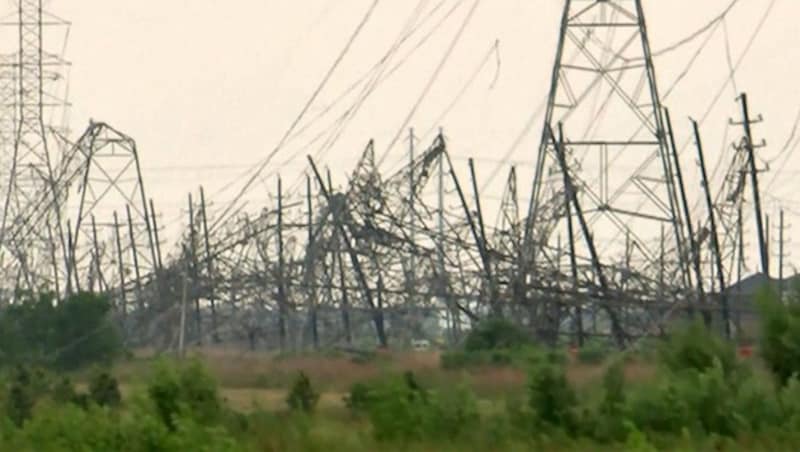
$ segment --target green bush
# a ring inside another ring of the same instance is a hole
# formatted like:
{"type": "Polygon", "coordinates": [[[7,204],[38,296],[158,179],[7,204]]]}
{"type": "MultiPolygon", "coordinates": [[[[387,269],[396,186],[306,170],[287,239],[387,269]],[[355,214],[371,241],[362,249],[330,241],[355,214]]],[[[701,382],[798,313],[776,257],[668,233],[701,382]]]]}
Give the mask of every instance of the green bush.
{"type": "Polygon", "coordinates": [[[347,396],[344,397],[344,403],[353,414],[360,414],[365,412],[368,410],[369,406],[373,399],[373,393],[374,389],[368,384],[359,382],[352,385],[347,396]]]}
{"type": "Polygon", "coordinates": [[[59,404],[63,404],[74,403],[85,407],[84,401],[88,402],[88,399],[81,398],[77,392],[72,382],[69,377],[62,377],[52,389],[52,396],[54,401],[59,404]]]}
{"type": "Polygon", "coordinates": [[[292,411],[301,411],[305,413],[312,413],[315,409],[319,399],[319,394],[315,392],[308,377],[301,371],[294,381],[286,400],[287,404],[292,411]]]}
{"type": "Polygon", "coordinates": [[[626,410],[630,419],[640,429],[651,432],[675,434],[682,431],[686,427],[694,424],[694,418],[689,404],[684,397],[679,383],[668,378],[661,381],[636,387],[629,392],[626,404],[626,410]]]}
{"type": "Polygon", "coordinates": [[[93,375],[89,383],[89,396],[94,403],[100,406],[109,406],[113,407],[118,406],[121,402],[121,395],[117,380],[107,372],[97,372],[93,375]]]}
{"type": "Polygon", "coordinates": [[[464,344],[464,350],[470,352],[503,349],[516,349],[532,343],[528,335],[516,325],[502,318],[492,317],[481,321],[468,335],[464,344]]]}
{"type": "Polygon", "coordinates": [[[577,356],[578,361],[585,364],[598,364],[602,362],[611,354],[612,348],[606,343],[596,340],[592,340],[586,342],[583,346],[578,349],[577,356]]]}
{"type": "MultiPolygon", "coordinates": [[[[752,406],[752,391],[749,395],[740,388],[749,386],[741,381],[733,385],[718,360],[714,366],[704,371],[693,369],[666,375],[658,382],[641,386],[631,394],[630,401],[627,409],[632,422],[643,431],[673,434],[679,434],[686,429],[703,434],[713,434],[725,436],[734,436],[739,432],[749,430],[751,423],[747,413],[742,413],[742,408],[751,409],[761,408],[752,406]]],[[[763,408],[761,412],[767,412],[770,408],[763,408]]]]}
{"type": "Polygon", "coordinates": [[[687,370],[693,370],[703,372],[715,368],[717,361],[726,377],[732,376],[738,368],[735,349],[732,344],[726,341],[718,335],[708,330],[704,324],[698,320],[685,327],[676,329],[659,348],[659,362],[672,372],[679,372],[687,370]]]}
{"type": "Polygon", "coordinates": [[[193,360],[188,363],[174,366],[162,361],[156,365],[156,369],[147,386],[147,392],[154,405],[160,419],[169,430],[173,431],[177,428],[176,419],[182,416],[199,422],[205,425],[209,425],[220,420],[223,413],[222,407],[219,397],[216,383],[201,364],[197,360],[193,360]]]}
{"type": "Polygon", "coordinates": [[[596,411],[594,419],[588,419],[585,415],[583,421],[594,425],[583,425],[584,430],[591,432],[592,436],[603,441],[610,441],[619,440],[625,437],[627,430],[625,423],[627,416],[626,404],[627,398],[625,391],[625,381],[624,370],[622,360],[612,364],[607,370],[603,380],[603,396],[596,411]]]}
{"type": "Polygon", "coordinates": [[[112,305],[107,298],[87,293],[81,293],[56,303],[52,295],[45,294],[35,298],[30,297],[17,304],[5,308],[0,316],[0,362],[6,365],[24,364],[43,365],[61,370],[74,370],[96,363],[109,363],[122,353],[122,342],[117,330],[108,316],[112,305]]]}
{"type": "Polygon", "coordinates": [[[495,350],[459,351],[444,352],[440,357],[441,367],[448,370],[463,369],[488,366],[493,366],[500,367],[513,365],[518,358],[522,355],[510,350],[493,349],[495,350]]]}
{"type": "Polygon", "coordinates": [[[534,365],[531,370],[528,384],[529,406],[537,423],[571,432],[577,427],[576,422],[577,397],[575,392],[567,380],[564,367],[558,363],[551,360],[547,360],[534,365]]]}
{"type": "Polygon", "coordinates": [[[408,372],[400,379],[394,378],[379,382],[372,386],[366,401],[368,416],[376,439],[380,441],[397,441],[404,442],[426,440],[448,440],[462,436],[476,428],[480,421],[476,399],[467,389],[457,388],[439,392],[431,392],[420,386],[412,373],[408,372]]]}
{"type": "Polygon", "coordinates": [[[775,427],[782,425],[785,421],[780,402],[780,395],[772,381],[752,375],[739,384],[735,400],[735,410],[741,422],[739,427],[752,433],[769,431],[775,427]]]}
{"type": "Polygon", "coordinates": [[[761,355],[768,367],[783,384],[787,383],[792,377],[800,372],[800,304],[794,303],[787,306],[780,302],[777,295],[770,291],[760,293],[758,298],[759,312],[761,320],[761,355]]]}
{"type": "Polygon", "coordinates": [[[6,414],[11,421],[18,426],[20,426],[31,417],[34,405],[39,395],[35,389],[32,377],[30,371],[26,368],[22,367],[18,367],[11,378],[6,399],[6,414]]]}

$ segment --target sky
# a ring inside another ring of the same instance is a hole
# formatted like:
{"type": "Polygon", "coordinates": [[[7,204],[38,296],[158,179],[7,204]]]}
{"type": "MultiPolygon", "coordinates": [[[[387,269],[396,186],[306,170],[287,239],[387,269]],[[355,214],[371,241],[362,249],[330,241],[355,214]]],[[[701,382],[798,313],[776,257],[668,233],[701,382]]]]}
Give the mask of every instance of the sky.
{"type": "MultiPolygon", "coordinates": [[[[76,138],[91,119],[105,121],[137,140],[148,196],[153,197],[169,238],[185,224],[186,196],[203,184],[213,212],[223,208],[234,198],[251,168],[270,155],[314,92],[374,0],[140,0],[132,2],[102,0],[48,1],[46,9],[71,23],[65,56],[71,63],[69,82],[70,126],[76,138]]],[[[467,157],[475,157],[486,210],[496,209],[509,164],[516,164],[522,181],[529,180],[541,132],[541,105],[548,92],[563,1],[559,0],[428,0],[412,1],[380,0],[363,29],[298,126],[309,129],[278,151],[244,197],[252,206],[272,202],[278,173],[291,190],[307,170],[305,155],[314,154],[342,185],[368,140],[375,139],[378,156],[387,170],[397,169],[407,157],[405,129],[413,126],[422,146],[427,146],[442,126],[458,172],[466,177],[467,157]],[[331,146],[312,141],[316,132],[336,125],[336,116],[322,114],[328,105],[379,61],[409,24],[422,24],[400,53],[409,56],[377,86],[331,146]],[[430,30],[432,36],[412,53],[405,53],[430,30]],[[453,12],[434,30],[433,25],[451,8],[453,12]]],[[[794,0],[739,0],[721,24],[654,60],[660,89],[676,121],[679,144],[690,139],[688,117],[701,118],[710,163],[725,158],[740,131],[726,122],[739,116],[736,93],[747,91],[753,113],[764,115],[754,132],[769,144],[758,153],[768,171],[763,174],[766,210],[776,218],[779,208],[787,209],[788,223],[800,224],[800,199],[795,195],[800,167],[792,152],[799,138],[791,135],[800,111],[800,46],[796,20],[800,15],[800,3],[794,0]],[[702,54],[692,59],[707,38],[702,54]]],[[[724,10],[732,0],[644,0],[651,44],[656,53],[692,35],[724,10]]],[[[687,187],[699,187],[699,174],[690,153],[685,155],[687,187]]],[[[800,240],[787,246],[794,258],[800,258],[800,240]]],[[[529,185],[521,182],[521,197],[526,198],[529,185]]]]}

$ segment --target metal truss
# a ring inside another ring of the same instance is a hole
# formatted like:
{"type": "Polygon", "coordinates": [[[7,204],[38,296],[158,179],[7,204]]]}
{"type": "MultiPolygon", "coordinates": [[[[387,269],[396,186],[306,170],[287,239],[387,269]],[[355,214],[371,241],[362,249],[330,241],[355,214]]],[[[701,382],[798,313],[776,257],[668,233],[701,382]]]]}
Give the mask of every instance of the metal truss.
{"type": "Polygon", "coordinates": [[[112,299],[129,344],[167,349],[182,344],[233,343],[248,347],[290,350],[329,347],[389,346],[425,336],[455,344],[473,324],[498,315],[514,320],[545,343],[582,342],[589,336],[607,337],[623,348],[639,337],[661,333],[673,318],[699,312],[708,323],[719,309],[729,325],[725,289],[743,263],[743,209],[749,184],[757,205],[758,193],[751,120],[743,97],[745,134],[732,156],[727,175],[716,197],[707,178],[699,129],[695,124],[696,147],[703,171],[705,216],[690,208],[669,112],[661,105],[641,0],[566,0],[532,188],[510,168],[495,221],[491,222],[478,186],[479,170],[470,159],[467,178],[460,177],[443,133],[422,148],[411,130],[408,163],[392,174],[381,173],[371,140],[346,181],[335,181],[320,163],[310,158],[305,183],[299,188],[285,186],[280,177],[258,212],[232,211],[207,198],[202,187],[188,196],[184,231],[173,245],[162,244],[154,202],[147,197],[136,141],[107,124],[93,121],[75,142],[44,113],[65,106],[48,98],[49,74],[64,61],[43,50],[44,13],[38,0],[20,0],[16,20],[20,48],[0,58],[0,139],[5,208],[0,236],[0,264],[5,302],[21,289],[69,294],[80,291],[102,292],[112,299]],[[531,205],[521,207],[519,193],[531,189],[531,205]]]}

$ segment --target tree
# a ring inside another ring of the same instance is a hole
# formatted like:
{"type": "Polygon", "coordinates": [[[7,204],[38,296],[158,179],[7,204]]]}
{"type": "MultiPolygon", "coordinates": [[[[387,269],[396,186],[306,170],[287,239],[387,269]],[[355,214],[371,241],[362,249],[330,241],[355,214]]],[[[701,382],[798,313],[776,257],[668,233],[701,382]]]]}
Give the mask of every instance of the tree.
{"type": "Polygon", "coordinates": [[[24,297],[22,302],[13,305],[0,312],[0,360],[4,365],[25,364],[43,365],[61,370],[74,370],[96,363],[109,363],[122,352],[122,342],[117,329],[108,316],[112,305],[106,297],[88,293],[79,293],[59,302],[51,294],[43,294],[35,298],[32,296],[24,297]]]}

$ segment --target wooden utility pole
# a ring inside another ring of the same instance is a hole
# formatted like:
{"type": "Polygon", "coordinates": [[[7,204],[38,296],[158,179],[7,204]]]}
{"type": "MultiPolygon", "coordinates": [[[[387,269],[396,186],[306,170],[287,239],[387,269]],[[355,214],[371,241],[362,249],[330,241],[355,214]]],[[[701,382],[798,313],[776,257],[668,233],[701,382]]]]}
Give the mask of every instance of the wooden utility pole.
{"type": "Polygon", "coordinates": [[[307,232],[308,236],[304,278],[304,282],[308,299],[309,320],[310,324],[313,346],[315,350],[319,350],[318,314],[317,308],[317,292],[314,280],[313,253],[316,252],[315,245],[313,223],[313,204],[311,190],[312,185],[310,176],[306,174],[307,221],[307,232]]]}
{"type": "Polygon", "coordinates": [[[697,121],[692,121],[701,172],[704,194],[710,222],[712,251],[715,258],[716,267],[714,273],[716,274],[719,285],[719,293],[720,293],[725,333],[727,338],[731,338],[730,323],[730,315],[727,290],[719,240],[715,212],[712,198],[711,189],[707,174],[702,143],[697,121]]]}
{"type": "Polygon", "coordinates": [[[287,331],[288,311],[285,280],[284,244],[283,235],[283,211],[282,188],[282,182],[280,177],[278,177],[277,186],[277,202],[278,206],[277,219],[277,231],[278,275],[277,293],[279,313],[279,322],[278,320],[280,345],[281,350],[285,351],[287,347],[287,331]]]}
{"type": "Polygon", "coordinates": [[[212,340],[216,343],[220,342],[218,327],[216,307],[216,290],[214,276],[214,272],[213,257],[211,251],[207,219],[207,210],[203,187],[200,186],[201,207],[202,221],[206,259],[207,278],[211,313],[212,327],[212,340]]]}
{"type": "Polygon", "coordinates": [[[189,273],[188,268],[189,264],[187,251],[184,245],[183,249],[184,251],[184,265],[182,269],[182,286],[180,310],[180,317],[178,353],[178,357],[182,359],[185,355],[185,341],[186,319],[186,310],[188,286],[188,279],[189,273]]]}
{"type": "Polygon", "coordinates": [[[188,265],[191,265],[190,274],[192,283],[190,292],[195,304],[195,332],[197,343],[203,343],[202,314],[199,297],[195,296],[195,289],[198,278],[198,269],[196,243],[196,234],[194,208],[191,192],[188,197],[190,235],[189,254],[188,256],[190,260],[188,265]]]}
{"type": "Polygon", "coordinates": [[[782,208],[780,212],[779,225],[779,266],[778,270],[779,274],[778,276],[779,282],[779,291],[780,299],[783,300],[784,289],[785,285],[784,278],[784,267],[785,249],[784,245],[785,225],[785,213],[782,208]]]}
{"type": "Polygon", "coordinates": [[[756,120],[751,119],[747,100],[747,96],[744,92],[740,97],[741,107],[742,105],[743,120],[740,124],[744,127],[744,146],[747,153],[749,169],[753,194],[757,231],[757,237],[759,245],[762,272],[768,277],[770,273],[769,268],[769,260],[767,234],[764,225],[764,221],[759,188],[758,171],[755,156],[755,148],[764,146],[763,142],[757,146],[754,144],[752,132],[752,125],[762,121],[760,116],[756,120]]]}
{"type": "Polygon", "coordinates": [[[144,303],[141,282],[141,277],[138,258],[138,253],[133,226],[130,206],[126,205],[127,220],[128,222],[129,238],[131,246],[131,251],[134,268],[134,274],[136,279],[135,283],[136,291],[136,304],[139,309],[144,309],[144,303]]]}
{"type": "Polygon", "coordinates": [[[115,210],[113,215],[114,223],[114,227],[117,250],[117,258],[119,277],[121,304],[123,323],[127,315],[127,297],[125,285],[126,285],[123,261],[123,256],[120,233],[120,227],[117,213],[115,210]]]}

